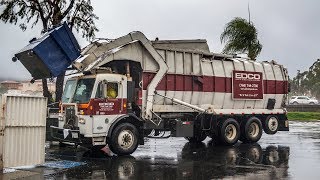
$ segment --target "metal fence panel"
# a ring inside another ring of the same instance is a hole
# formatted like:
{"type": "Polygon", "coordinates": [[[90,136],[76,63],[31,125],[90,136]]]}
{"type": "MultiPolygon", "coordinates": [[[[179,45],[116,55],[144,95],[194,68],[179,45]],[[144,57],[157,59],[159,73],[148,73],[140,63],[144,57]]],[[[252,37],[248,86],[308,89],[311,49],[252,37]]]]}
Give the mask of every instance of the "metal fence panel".
{"type": "Polygon", "coordinates": [[[6,106],[5,119],[6,117],[6,126],[23,126],[28,127],[41,126],[45,126],[45,122],[42,117],[46,117],[46,99],[42,97],[34,97],[12,96],[8,96],[7,95],[5,104],[6,106]]]}
{"type": "MultiPolygon", "coordinates": [[[[0,142],[2,141],[0,149],[0,158],[2,154],[3,164],[3,168],[10,167],[32,165],[40,164],[44,163],[45,151],[46,111],[47,99],[42,97],[19,96],[3,95],[2,97],[0,114],[1,120],[0,129],[3,128],[3,136],[0,135],[0,142]]],[[[1,169],[1,163],[0,166],[1,169]]]]}
{"type": "Polygon", "coordinates": [[[3,161],[4,163],[4,167],[13,167],[18,166],[33,165],[40,164],[44,163],[45,145],[45,127],[7,127],[5,130],[5,137],[4,139],[5,145],[3,153],[4,153],[3,161]]]}
{"type": "Polygon", "coordinates": [[[320,112],[320,105],[311,105],[305,104],[307,105],[302,104],[300,105],[288,105],[286,108],[288,112],[320,112]]]}

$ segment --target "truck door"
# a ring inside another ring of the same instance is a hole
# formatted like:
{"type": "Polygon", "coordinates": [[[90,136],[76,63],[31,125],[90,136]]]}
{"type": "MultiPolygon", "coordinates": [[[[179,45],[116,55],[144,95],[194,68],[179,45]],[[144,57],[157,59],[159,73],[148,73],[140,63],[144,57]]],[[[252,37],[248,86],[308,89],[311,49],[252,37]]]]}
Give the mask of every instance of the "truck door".
{"type": "Polygon", "coordinates": [[[125,98],[122,96],[124,96],[124,92],[123,83],[120,81],[111,81],[103,80],[98,83],[95,99],[94,97],[93,102],[93,108],[94,112],[93,119],[93,132],[94,134],[101,133],[106,133],[113,121],[122,114],[126,114],[125,108],[126,104],[125,98]]]}

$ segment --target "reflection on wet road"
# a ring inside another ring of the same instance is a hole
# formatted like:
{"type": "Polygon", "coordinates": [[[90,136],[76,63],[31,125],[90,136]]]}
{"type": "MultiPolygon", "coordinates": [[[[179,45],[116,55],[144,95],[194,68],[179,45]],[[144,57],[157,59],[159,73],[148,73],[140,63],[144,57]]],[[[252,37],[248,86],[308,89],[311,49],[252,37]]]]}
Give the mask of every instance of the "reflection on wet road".
{"type": "Polygon", "coordinates": [[[88,153],[82,154],[79,151],[78,158],[73,159],[72,156],[66,156],[67,151],[55,151],[60,154],[64,154],[60,158],[85,161],[87,165],[67,171],[61,175],[55,175],[50,177],[73,178],[116,179],[152,179],[156,177],[156,179],[195,179],[219,178],[235,176],[240,177],[245,177],[249,175],[253,177],[266,176],[271,178],[278,177],[285,177],[288,175],[287,171],[288,167],[289,151],[289,147],[273,146],[269,146],[263,149],[259,144],[248,145],[242,144],[238,144],[232,147],[223,147],[215,145],[212,141],[206,143],[196,144],[187,143],[182,139],[177,140],[172,139],[175,144],[168,145],[165,141],[151,140],[147,143],[164,143],[161,145],[157,145],[157,152],[149,154],[148,148],[141,149],[131,156],[127,157],[106,157],[101,153],[101,157],[88,153]],[[174,152],[169,149],[162,151],[162,148],[172,148],[172,145],[179,149],[179,144],[184,144],[180,150],[174,152]]]}
{"type": "Polygon", "coordinates": [[[275,135],[270,135],[264,134],[258,144],[237,144],[231,147],[222,147],[217,145],[208,137],[204,143],[198,144],[190,144],[183,138],[155,139],[147,139],[144,146],[140,146],[132,156],[122,157],[118,157],[114,156],[108,157],[101,152],[97,154],[89,151],[85,152],[82,148],[75,149],[71,147],[62,148],[54,147],[47,150],[47,161],[68,160],[85,162],[85,165],[67,169],[61,169],[39,168],[38,171],[42,171],[45,178],[52,179],[161,179],[211,179],[215,178],[258,179],[275,179],[279,178],[290,179],[318,179],[320,175],[320,122],[290,122],[291,127],[290,132],[280,132],[275,135]]]}

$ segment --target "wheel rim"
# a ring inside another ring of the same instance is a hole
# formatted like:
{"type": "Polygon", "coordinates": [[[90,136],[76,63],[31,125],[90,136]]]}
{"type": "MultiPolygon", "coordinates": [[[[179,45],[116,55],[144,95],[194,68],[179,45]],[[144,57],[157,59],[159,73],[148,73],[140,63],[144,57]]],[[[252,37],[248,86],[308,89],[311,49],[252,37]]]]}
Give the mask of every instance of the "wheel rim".
{"type": "Polygon", "coordinates": [[[271,117],[268,122],[268,126],[271,131],[276,131],[278,127],[278,121],[275,117],[271,117]]]}
{"type": "Polygon", "coordinates": [[[225,133],[225,137],[226,137],[228,141],[230,141],[234,140],[237,134],[237,131],[235,125],[231,124],[230,123],[227,127],[226,125],[225,133]]]}
{"type": "Polygon", "coordinates": [[[132,147],[133,144],[135,139],[134,140],[134,136],[132,132],[128,130],[125,130],[121,131],[118,137],[118,142],[119,146],[123,148],[124,149],[130,149],[128,148],[132,147]]]}
{"type": "Polygon", "coordinates": [[[250,137],[254,138],[258,136],[260,130],[259,125],[255,122],[254,122],[250,124],[249,128],[249,132],[248,132],[250,137]]]}

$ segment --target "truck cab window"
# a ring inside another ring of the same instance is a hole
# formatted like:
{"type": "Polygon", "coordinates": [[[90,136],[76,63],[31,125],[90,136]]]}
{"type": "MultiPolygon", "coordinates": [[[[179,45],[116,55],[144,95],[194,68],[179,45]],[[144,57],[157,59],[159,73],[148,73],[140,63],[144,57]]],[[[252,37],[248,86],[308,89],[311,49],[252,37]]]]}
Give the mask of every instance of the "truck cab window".
{"type": "Polygon", "coordinates": [[[107,87],[107,97],[110,98],[116,98],[118,95],[118,83],[108,82],[107,87]]]}
{"type": "Polygon", "coordinates": [[[76,80],[68,80],[66,83],[65,88],[63,92],[62,101],[64,103],[68,103],[70,99],[71,99],[75,89],[76,85],[76,80]]]}
{"type": "Polygon", "coordinates": [[[96,92],[96,98],[117,98],[118,96],[118,83],[114,82],[110,82],[102,81],[98,84],[97,94],[96,92]]]}
{"type": "Polygon", "coordinates": [[[76,103],[88,103],[90,99],[93,87],[95,81],[96,80],[91,78],[89,79],[80,79],[77,84],[74,96],[73,98],[73,102],[76,103]]]}

